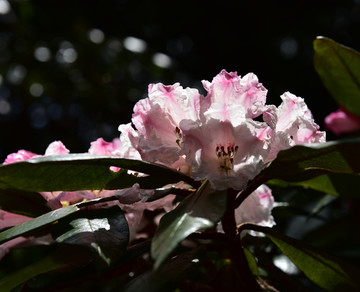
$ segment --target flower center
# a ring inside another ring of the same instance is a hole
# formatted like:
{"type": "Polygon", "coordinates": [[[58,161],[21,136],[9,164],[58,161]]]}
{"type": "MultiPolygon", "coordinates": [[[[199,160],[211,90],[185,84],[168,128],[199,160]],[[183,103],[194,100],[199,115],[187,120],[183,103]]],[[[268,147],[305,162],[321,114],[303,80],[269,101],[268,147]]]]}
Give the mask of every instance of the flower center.
{"type": "Polygon", "coordinates": [[[216,150],[216,154],[218,158],[219,162],[221,168],[225,170],[225,171],[227,175],[229,171],[233,169],[234,158],[238,150],[238,146],[236,145],[230,145],[226,147],[222,145],[217,145],[216,150]]]}

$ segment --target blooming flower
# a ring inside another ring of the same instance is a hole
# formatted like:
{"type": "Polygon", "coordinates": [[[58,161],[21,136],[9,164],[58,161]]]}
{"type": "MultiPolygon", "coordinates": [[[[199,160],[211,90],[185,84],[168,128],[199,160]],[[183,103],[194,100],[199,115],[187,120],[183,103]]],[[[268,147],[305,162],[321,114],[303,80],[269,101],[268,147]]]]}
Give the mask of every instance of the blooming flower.
{"type": "Polygon", "coordinates": [[[325,142],[325,132],[319,130],[319,126],[314,121],[312,115],[303,98],[295,96],[289,92],[286,92],[281,96],[282,102],[278,108],[274,106],[269,106],[267,111],[263,115],[264,121],[268,124],[271,129],[270,153],[266,159],[266,163],[276,158],[277,153],[281,150],[287,149],[297,144],[312,143],[321,143],[325,142]]]}
{"type": "Polygon", "coordinates": [[[222,120],[227,118],[229,119],[229,113],[232,113],[231,118],[232,120],[238,116],[248,118],[255,118],[263,113],[266,108],[265,106],[267,90],[258,80],[257,76],[253,73],[249,73],[243,77],[238,76],[236,72],[228,72],[223,70],[210,82],[205,80],[201,82],[208,93],[202,104],[202,111],[208,116],[222,120]]]}
{"type": "Polygon", "coordinates": [[[156,162],[171,165],[180,159],[180,143],[182,136],[179,126],[180,121],[184,119],[197,120],[199,117],[200,95],[197,89],[183,88],[177,83],[168,87],[159,83],[149,85],[148,93],[149,97],[136,103],[132,120],[137,130],[137,143],[136,148],[141,155],[142,159],[152,162],[156,162]]]}
{"type": "MultiPolygon", "coordinates": [[[[43,155],[39,155],[26,150],[19,150],[18,152],[9,154],[6,158],[3,164],[6,164],[20,161],[27,160],[33,158],[40,157],[43,155]]],[[[70,152],[69,151],[64,145],[61,141],[55,141],[51,143],[50,143],[45,152],[44,156],[55,155],[67,154],[70,152]]]]}
{"type": "MultiPolygon", "coordinates": [[[[261,185],[243,201],[243,202],[235,211],[235,219],[237,224],[246,223],[254,223],[263,226],[267,227],[271,227],[276,224],[272,215],[271,216],[271,212],[274,206],[274,200],[271,189],[265,185],[261,185]]],[[[262,235],[257,232],[251,231],[250,230],[250,234],[257,236],[262,235]]]]}
{"type": "Polygon", "coordinates": [[[268,125],[263,122],[259,122],[252,119],[258,116],[265,110],[266,89],[258,81],[254,74],[248,74],[242,79],[234,72],[229,73],[223,70],[211,82],[203,81],[204,88],[209,92],[201,101],[201,110],[198,121],[184,120],[180,122],[180,129],[183,135],[181,146],[181,154],[185,155],[186,161],[191,167],[190,175],[197,180],[208,178],[213,187],[220,190],[231,188],[239,190],[245,188],[249,180],[256,176],[264,166],[264,160],[268,153],[267,134],[268,125]]]}
{"type": "Polygon", "coordinates": [[[360,117],[359,117],[355,115],[343,108],[339,108],[338,110],[329,114],[325,119],[325,127],[332,132],[337,135],[354,132],[360,130],[360,117]]]}
{"type": "Polygon", "coordinates": [[[97,140],[90,143],[91,145],[88,151],[89,154],[100,155],[109,155],[109,156],[118,154],[120,150],[120,139],[115,139],[111,142],[107,142],[102,138],[98,138],[97,140]]]}
{"type": "Polygon", "coordinates": [[[149,86],[149,97],[140,101],[135,105],[132,120],[136,130],[132,129],[129,125],[120,129],[122,133],[120,137],[124,135],[128,138],[144,160],[162,163],[189,174],[196,180],[208,179],[214,188],[220,190],[230,188],[240,190],[245,188],[249,180],[253,178],[264,168],[266,163],[272,161],[280,150],[286,149],[296,144],[320,142],[325,142],[325,133],[320,131],[303,99],[287,92],[282,95],[282,104],[278,107],[266,104],[267,89],[259,82],[256,74],[250,73],[241,78],[236,72],[229,72],[222,70],[211,82],[207,81],[202,82],[207,92],[206,96],[200,95],[197,90],[188,88],[184,89],[178,83],[168,86],[158,83],[149,86]],[[264,122],[257,119],[262,115],[264,122]]]}
{"type": "Polygon", "coordinates": [[[191,166],[191,175],[194,179],[201,180],[207,178],[215,189],[223,190],[229,188],[240,190],[244,188],[249,180],[259,173],[259,169],[264,167],[264,159],[268,152],[265,145],[265,141],[258,136],[264,130],[255,121],[247,120],[236,126],[232,125],[230,121],[221,121],[214,119],[208,119],[206,123],[194,122],[186,120],[181,123],[181,128],[184,135],[182,144],[182,153],[186,155],[186,160],[191,166]]]}

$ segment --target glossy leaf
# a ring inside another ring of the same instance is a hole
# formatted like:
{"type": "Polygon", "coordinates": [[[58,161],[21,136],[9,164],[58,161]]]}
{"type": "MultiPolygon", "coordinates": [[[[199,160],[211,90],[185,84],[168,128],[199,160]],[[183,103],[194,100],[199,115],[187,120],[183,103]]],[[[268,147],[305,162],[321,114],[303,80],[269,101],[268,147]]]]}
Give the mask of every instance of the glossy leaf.
{"type": "Polygon", "coordinates": [[[151,250],[151,254],[155,261],[155,268],[158,268],[182,240],[192,233],[212,227],[219,221],[225,212],[226,204],[226,192],[212,190],[210,185],[206,180],[197,192],[187,197],[181,202],[177,208],[163,216],[161,220],[157,231],[153,239],[151,250]]]}
{"type": "Polygon", "coordinates": [[[300,186],[323,192],[335,196],[340,196],[345,198],[349,198],[360,199],[360,193],[353,190],[360,189],[360,175],[344,174],[328,174],[326,175],[322,175],[312,178],[308,180],[296,182],[288,182],[283,180],[279,180],[275,179],[268,182],[269,185],[272,185],[284,187],[289,187],[300,186]]]}
{"type": "Polygon", "coordinates": [[[346,263],[341,260],[326,254],[311,247],[299,241],[279,234],[270,228],[264,227],[249,223],[245,223],[240,228],[240,230],[251,230],[264,233],[303,273],[311,280],[318,285],[328,291],[359,291],[360,287],[360,282],[358,278],[360,271],[359,269],[346,263]]]}
{"type": "Polygon", "coordinates": [[[109,197],[100,198],[82,202],[62,208],[54,210],[42,215],[35,218],[31,220],[6,230],[0,233],[0,244],[7,241],[22,235],[26,235],[29,233],[37,230],[55,222],[79,211],[81,207],[84,207],[104,202],[112,201],[117,199],[117,195],[109,197]]]}
{"type": "Polygon", "coordinates": [[[261,174],[269,179],[283,179],[287,181],[304,181],[320,175],[333,173],[342,174],[355,174],[360,173],[360,153],[358,150],[360,146],[360,138],[356,138],[352,139],[342,140],[324,143],[297,145],[291,148],[279,152],[277,157],[261,174]]]}
{"type": "Polygon", "coordinates": [[[109,265],[118,260],[125,251],[129,240],[129,231],[127,222],[123,212],[118,206],[114,206],[109,208],[82,210],[71,216],[69,216],[64,220],[55,225],[55,229],[53,235],[57,242],[83,246],[88,248],[96,253],[109,265]]]}
{"type": "Polygon", "coordinates": [[[326,88],[337,102],[339,104],[351,112],[360,116],[360,53],[350,48],[339,44],[329,38],[319,37],[314,42],[314,62],[315,68],[320,76],[326,88]]]}
{"type": "Polygon", "coordinates": [[[4,165],[0,165],[0,188],[5,189],[14,189],[37,192],[44,191],[60,191],[83,190],[112,189],[117,189],[131,187],[134,183],[138,183],[144,188],[154,188],[179,181],[183,181],[193,184],[194,182],[191,178],[172,169],[164,166],[143,161],[106,156],[96,156],[88,154],[66,154],[68,155],[47,156],[4,165]],[[138,176],[127,173],[126,169],[130,169],[134,171],[148,174],[150,176],[138,176]],[[114,172],[109,169],[112,166],[124,168],[118,172],[114,172]]]}
{"type": "Polygon", "coordinates": [[[288,149],[280,151],[275,160],[270,163],[263,171],[250,182],[245,190],[236,198],[235,205],[239,206],[243,201],[248,196],[261,185],[268,182],[285,186],[292,185],[287,183],[306,186],[305,181],[312,185],[314,189],[325,192],[329,190],[334,194],[337,195],[336,189],[331,185],[325,183],[320,179],[327,180],[327,177],[322,177],[317,179],[317,177],[324,175],[350,175],[349,178],[354,185],[358,185],[357,175],[360,173],[360,153],[358,150],[360,146],[360,138],[354,138],[328,142],[324,143],[320,143],[296,145],[288,149]]]}
{"type": "Polygon", "coordinates": [[[47,213],[33,219],[11,228],[4,231],[0,233],[0,244],[19,236],[26,235],[27,233],[35,231],[67,216],[80,210],[76,205],[72,205],[65,208],[58,209],[47,213]]]}

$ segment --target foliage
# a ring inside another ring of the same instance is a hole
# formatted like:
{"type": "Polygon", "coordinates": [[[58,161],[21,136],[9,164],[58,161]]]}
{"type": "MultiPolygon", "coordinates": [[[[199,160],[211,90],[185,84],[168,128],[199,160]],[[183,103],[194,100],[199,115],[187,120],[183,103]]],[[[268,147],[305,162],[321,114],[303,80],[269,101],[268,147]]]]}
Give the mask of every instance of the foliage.
{"type": "MultiPolygon", "coordinates": [[[[276,159],[271,162],[239,192],[232,189],[215,190],[208,180],[198,181],[167,166],[133,159],[85,154],[73,154],[35,158],[0,166],[0,205],[2,210],[34,217],[30,220],[0,232],[0,242],[8,244],[20,238],[39,243],[44,238],[48,245],[26,247],[19,245],[11,250],[2,260],[0,291],[96,290],[101,291],[213,291],[243,289],[247,291],[276,290],[293,291],[295,287],[307,290],[314,289],[356,291],[360,290],[359,265],[360,253],[356,220],[359,197],[360,137],[356,136],[328,142],[299,145],[280,151],[276,159]],[[265,182],[273,187],[278,202],[287,202],[274,209],[276,226],[272,228],[246,222],[236,227],[233,210],[242,205],[247,197],[265,182]],[[125,211],[133,204],[140,206],[165,200],[170,196],[175,196],[175,207],[162,216],[157,227],[156,216],[162,213],[165,208],[154,207],[141,218],[153,222],[140,231],[148,236],[132,238],[129,232],[130,220],[125,211]],[[85,200],[50,211],[39,192],[82,191],[87,190],[123,190],[110,195],[85,200]],[[316,220],[317,226],[302,234],[288,235],[292,223],[307,216],[309,226],[316,220]],[[279,269],[274,259],[281,254],[285,255],[298,267],[295,273],[279,269]],[[131,191],[134,185],[144,191],[136,202],[127,203],[126,191],[131,191]],[[114,166],[122,169],[116,172],[109,169],[114,166]],[[337,229],[347,234],[343,239],[337,229]]],[[[326,38],[319,38],[314,41],[315,67],[327,88],[339,103],[360,116],[360,97],[358,85],[360,81],[360,54],[326,38]]]]}

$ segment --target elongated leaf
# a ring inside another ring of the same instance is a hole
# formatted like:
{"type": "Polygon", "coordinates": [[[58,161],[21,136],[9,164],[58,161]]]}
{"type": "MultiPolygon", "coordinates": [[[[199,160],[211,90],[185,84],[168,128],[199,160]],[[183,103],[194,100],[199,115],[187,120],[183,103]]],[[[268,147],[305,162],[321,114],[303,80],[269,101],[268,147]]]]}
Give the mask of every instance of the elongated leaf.
{"type": "Polygon", "coordinates": [[[315,68],[320,76],[326,88],[337,102],[351,112],[360,116],[360,53],[352,49],[339,44],[329,38],[319,37],[314,42],[314,49],[315,53],[314,58],[314,62],[315,68]]]}
{"type": "Polygon", "coordinates": [[[249,267],[251,271],[254,276],[259,276],[259,272],[257,264],[256,259],[252,253],[246,248],[244,248],[244,253],[246,258],[249,265],[249,267]]]}
{"type": "Polygon", "coordinates": [[[20,214],[26,215],[32,217],[36,217],[51,210],[46,206],[46,201],[39,193],[14,190],[9,189],[3,190],[0,189],[0,209],[15,213],[20,214]]]}
{"type": "Polygon", "coordinates": [[[85,207],[101,203],[117,200],[119,196],[115,195],[110,197],[99,198],[87,201],[80,202],[66,207],[54,210],[33,219],[11,228],[4,231],[0,233],[0,244],[7,241],[20,236],[25,235],[38,229],[46,226],[66,217],[79,211],[81,207],[85,207]]]}
{"type": "Polygon", "coordinates": [[[289,149],[285,150],[279,152],[277,158],[261,174],[270,179],[276,178],[288,181],[303,181],[320,175],[333,173],[348,174],[358,174],[360,171],[360,153],[358,150],[360,146],[360,138],[359,138],[322,143],[297,145],[289,149]]]}
{"type": "Polygon", "coordinates": [[[47,256],[30,265],[23,268],[5,277],[0,280],[0,291],[6,292],[10,291],[14,288],[32,278],[38,275],[58,269],[63,268],[69,264],[74,265],[77,263],[84,263],[90,259],[89,255],[84,251],[80,249],[76,249],[67,247],[61,247],[53,252],[47,256]]]}
{"type": "Polygon", "coordinates": [[[123,212],[118,206],[116,206],[109,208],[82,210],[71,216],[69,216],[64,220],[55,225],[55,229],[53,234],[57,242],[65,243],[84,246],[95,252],[109,265],[118,260],[125,251],[129,240],[129,231],[127,222],[123,212]]]}
{"type": "Polygon", "coordinates": [[[128,292],[147,291],[149,292],[174,291],[179,283],[181,283],[184,279],[189,278],[195,273],[198,272],[198,264],[193,262],[194,257],[196,257],[197,249],[190,250],[192,251],[181,254],[175,258],[170,261],[166,263],[160,268],[156,270],[152,270],[148,271],[137,277],[126,285],[124,291],[128,292]]]}
{"type": "Polygon", "coordinates": [[[58,220],[67,216],[80,210],[76,205],[72,205],[65,208],[58,209],[47,213],[33,219],[11,228],[4,231],[0,233],[0,244],[17,237],[39,229],[48,225],[58,220]]]}
{"type": "Polygon", "coordinates": [[[137,160],[106,156],[96,156],[88,154],[68,154],[66,155],[50,156],[42,157],[0,166],[0,188],[7,189],[14,189],[37,192],[44,191],[60,191],[110,189],[117,189],[131,187],[134,183],[138,183],[144,188],[153,188],[180,181],[184,181],[191,184],[195,182],[191,178],[176,171],[170,168],[160,165],[137,160]],[[129,174],[124,169],[129,169],[139,172],[150,175],[146,177],[129,174]],[[109,169],[112,166],[124,168],[118,172],[114,172],[109,169]]]}
{"type": "Polygon", "coordinates": [[[226,204],[226,193],[212,190],[210,184],[206,181],[197,192],[185,198],[176,209],[163,216],[158,229],[153,239],[151,249],[151,253],[155,261],[155,268],[158,268],[182,240],[192,233],[212,227],[219,221],[225,212],[226,204]]]}
{"type": "Polygon", "coordinates": [[[241,230],[251,230],[264,233],[281,250],[308,278],[321,287],[329,291],[359,291],[360,287],[360,282],[358,278],[360,274],[360,270],[340,260],[328,255],[308,246],[301,242],[279,234],[270,228],[260,226],[253,224],[247,223],[240,226],[241,230]]]}
{"type": "Polygon", "coordinates": [[[285,187],[301,186],[319,191],[335,196],[339,196],[343,197],[348,198],[360,199],[360,193],[355,190],[360,189],[360,175],[344,174],[328,174],[326,175],[322,175],[312,178],[308,180],[296,182],[286,182],[288,181],[274,179],[267,182],[270,185],[285,187]]]}

